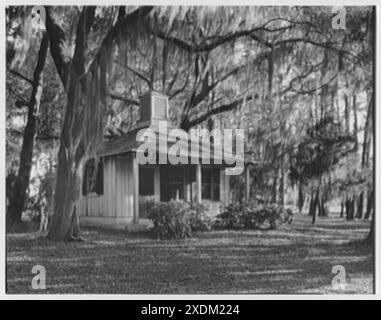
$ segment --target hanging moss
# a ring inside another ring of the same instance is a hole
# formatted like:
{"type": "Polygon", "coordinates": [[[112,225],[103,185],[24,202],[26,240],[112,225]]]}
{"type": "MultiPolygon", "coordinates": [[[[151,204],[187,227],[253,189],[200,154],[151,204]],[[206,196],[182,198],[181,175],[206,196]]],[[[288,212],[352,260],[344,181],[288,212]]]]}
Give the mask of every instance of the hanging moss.
{"type": "Polygon", "coordinates": [[[106,121],[106,112],[107,96],[110,85],[109,80],[113,77],[115,72],[119,72],[119,68],[114,68],[114,56],[122,64],[127,65],[129,55],[137,45],[137,41],[146,41],[149,36],[149,30],[139,23],[131,24],[119,31],[114,41],[108,40],[107,35],[101,46],[101,48],[94,59],[91,63],[87,71],[83,76],[77,87],[78,93],[77,97],[82,97],[77,103],[84,104],[75,110],[83,110],[81,131],[82,130],[81,136],[83,140],[86,150],[86,159],[91,158],[96,158],[100,147],[102,144],[106,121]]]}

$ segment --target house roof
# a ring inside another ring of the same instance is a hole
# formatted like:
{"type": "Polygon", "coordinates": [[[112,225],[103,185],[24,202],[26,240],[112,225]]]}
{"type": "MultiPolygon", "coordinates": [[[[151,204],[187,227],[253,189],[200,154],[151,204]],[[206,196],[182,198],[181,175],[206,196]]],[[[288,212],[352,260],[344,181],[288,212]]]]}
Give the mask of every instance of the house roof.
{"type": "MultiPolygon", "coordinates": [[[[214,145],[211,141],[209,146],[199,143],[198,155],[194,150],[194,145],[191,141],[184,142],[181,140],[174,142],[168,141],[165,135],[159,134],[157,130],[153,129],[156,135],[157,151],[158,155],[163,154],[167,156],[171,155],[176,156],[175,151],[176,153],[177,147],[175,150],[170,148],[176,143],[182,149],[188,149],[188,158],[198,158],[201,163],[207,163],[207,161],[201,159],[210,159],[210,164],[221,164],[227,166],[235,164],[236,158],[235,156],[229,156],[224,154],[222,146],[221,147],[222,153],[218,154],[214,154],[214,145]],[[167,150],[162,150],[159,148],[159,144],[167,144],[167,150]]],[[[105,140],[99,151],[100,156],[109,156],[126,153],[132,153],[137,151],[140,145],[144,143],[136,139],[139,129],[134,130],[121,136],[112,138],[108,140],[105,140]]],[[[252,163],[245,155],[245,164],[252,163]]]]}

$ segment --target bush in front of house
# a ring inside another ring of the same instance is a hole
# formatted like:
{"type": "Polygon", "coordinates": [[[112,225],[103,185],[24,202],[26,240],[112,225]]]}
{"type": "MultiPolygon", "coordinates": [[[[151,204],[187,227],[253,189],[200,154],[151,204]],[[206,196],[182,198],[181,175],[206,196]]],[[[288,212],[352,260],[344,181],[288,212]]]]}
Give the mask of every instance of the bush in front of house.
{"type": "Polygon", "coordinates": [[[252,229],[275,229],[283,223],[283,217],[285,213],[284,207],[276,204],[270,204],[266,205],[262,205],[258,206],[250,207],[245,211],[243,216],[245,228],[252,229]]]}
{"type": "Polygon", "coordinates": [[[157,202],[154,197],[155,196],[140,196],[139,199],[139,212],[140,218],[148,218],[149,213],[153,207],[154,207],[157,202]]]}
{"type": "Polygon", "coordinates": [[[252,203],[233,203],[225,207],[223,211],[217,216],[214,222],[208,215],[208,206],[204,204],[199,204],[190,202],[170,200],[172,201],[154,203],[149,210],[148,216],[153,222],[153,234],[160,239],[183,239],[192,236],[192,232],[209,231],[213,228],[216,229],[275,229],[283,223],[292,221],[292,217],[290,211],[282,206],[275,204],[268,204],[256,205],[252,203]]]}
{"type": "Polygon", "coordinates": [[[190,222],[192,231],[210,231],[212,228],[212,220],[208,215],[208,213],[209,209],[207,205],[193,202],[189,202],[190,212],[190,222]]]}
{"type": "Polygon", "coordinates": [[[207,217],[208,207],[202,204],[190,203],[183,201],[178,201],[170,200],[172,201],[155,203],[149,210],[149,218],[152,219],[154,225],[152,230],[155,236],[160,239],[183,239],[192,236],[192,232],[210,230],[212,224],[209,218],[207,217]]]}
{"type": "Polygon", "coordinates": [[[238,229],[243,228],[243,211],[244,205],[238,202],[235,202],[228,205],[224,208],[223,209],[221,213],[216,216],[216,219],[213,226],[215,229],[238,229]]]}
{"type": "Polygon", "coordinates": [[[191,232],[190,215],[189,205],[185,202],[177,201],[171,201],[167,202],[160,202],[155,204],[149,211],[149,217],[153,222],[153,232],[156,237],[160,239],[182,239],[191,236],[191,232]]]}
{"type": "Polygon", "coordinates": [[[250,201],[246,203],[234,203],[227,206],[222,213],[218,215],[214,225],[215,229],[275,229],[285,222],[291,223],[292,219],[292,212],[277,204],[266,204],[256,205],[250,201]]]}

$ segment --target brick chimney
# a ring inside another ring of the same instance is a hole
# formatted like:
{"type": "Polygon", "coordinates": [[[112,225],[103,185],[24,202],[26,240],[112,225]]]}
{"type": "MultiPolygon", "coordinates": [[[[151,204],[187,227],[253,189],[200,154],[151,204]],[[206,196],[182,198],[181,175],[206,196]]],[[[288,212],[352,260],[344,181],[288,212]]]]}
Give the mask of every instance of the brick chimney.
{"type": "Polygon", "coordinates": [[[168,96],[162,94],[154,91],[151,91],[141,96],[140,97],[140,118],[137,124],[138,128],[149,127],[158,127],[159,121],[168,121],[168,96]]]}

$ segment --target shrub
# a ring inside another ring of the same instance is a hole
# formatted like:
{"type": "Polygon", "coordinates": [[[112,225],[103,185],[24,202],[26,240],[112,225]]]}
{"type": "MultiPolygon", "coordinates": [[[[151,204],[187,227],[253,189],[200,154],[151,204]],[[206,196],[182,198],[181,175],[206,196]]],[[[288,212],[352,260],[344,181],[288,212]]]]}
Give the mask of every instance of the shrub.
{"type": "Polygon", "coordinates": [[[192,231],[207,231],[211,229],[211,222],[207,215],[208,207],[205,205],[173,200],[169,202],[160,202],[153,205],[149,211],[149,218],[153,220],[153,232],[157,238],[164,239],[181,239],[192,236],[192,231]]]}
{"type": "Polygon", "coordinates": [[[263,205],[255,207],[251,207],[245,211],[244,216],[245,221],[244,222],[245,227],[251,229],[258,229],[262,228],[275,229],[283,222],[282,215],[284,210],[282,206],[279,206],[275,204],[271,204],[269,205],[263,205]]]}
{"type": "Polygon", "coordinates": [[[179,201],[172,201],[168,202],[160,202],[155,204],[149,211],[149,218],[153,220],[153,231],[157,238],[164,239],[181,239],[192,236],[191,235],[190,217],[189,210],[189,206],[187,203],[179,201]]]}
{"type": "Polygon", "coordinates": [[[216,219],[214,223],[214,228],[219,229],[237,229],[242,227],[242,221],[243,205],[237,202],[233,203],[232,203],[225,207],[223,211],[218,215],[217,215],[216,219]]]}
{"type": "Polygon", "coordinates": [[[155,196],[147,196],[141,197],[140,195],[139,200],[139,212],[140,218],[148,218],[149,214],[149,213],[156,204],[157,202],[154,197],[155,196]]]}
{"type": "Polygon", "coordinates": [[[207,205],[191,202],[189,203],[190,209],[190,217],[191,229],[196,232],[199,231],[210,231],[212,227],[212,221],[208,216],[207,214],[209,209],[207,205]]]}
{"type": "Polygon", "coordinates": [[[218,215],[214,226],[218,229],[275,229],[283,223],[287,222],[291,223],[292,219],[292,212],[291,212],[283,207],[276,204],[268,204],[256,205],[251,202],[246,203],[236,203],[228,205],[222,213],[218,215]]]}

